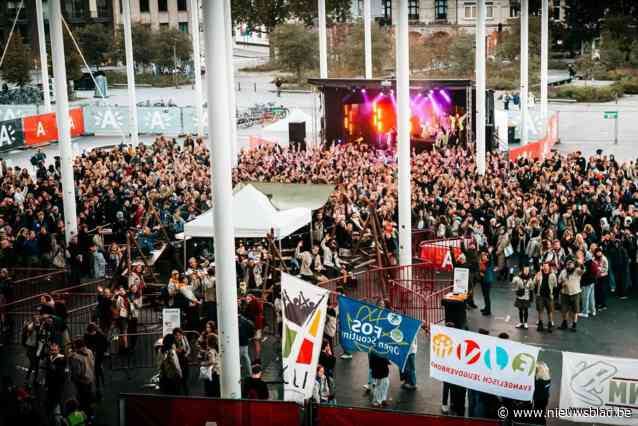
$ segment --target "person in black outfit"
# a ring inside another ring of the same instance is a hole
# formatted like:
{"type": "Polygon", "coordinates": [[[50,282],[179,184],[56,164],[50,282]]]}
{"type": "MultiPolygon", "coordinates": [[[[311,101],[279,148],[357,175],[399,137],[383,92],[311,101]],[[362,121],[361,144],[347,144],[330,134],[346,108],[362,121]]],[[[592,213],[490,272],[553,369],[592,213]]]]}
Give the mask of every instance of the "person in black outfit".
{"type": "Polygon", "coordinates": [[[107,352],[108,342],[106,336],[100,331],[95,323],[90,323],[87,327],[87,331],[84,337],[84,341],[89,349],[93,352],[95,361],[95,383],[99,393],[100,385],[104,387],[104,373],[102,367],[105,353],[107,352]]]}
{"type": "Polygon", "coordinates": [[[52,418],[57,409],[61,407],[62,400],[61,400],[66,380],[66,368],[67,364],[66,359],[60,350],[60,346],[56,342],[52,342],[50,345],[49,357],[46,364],[46,377],[45,381],[47,390],[46,395],[46,411],[48,416],[52,418]]]}
{"type": "Polygon", "coordinates": [[[269,395],[268,388],[266,384],[262,379],[262,369],[260,365],[254,365],[252,368],[251,376],[245,379],[243,384],[242,393],[242,399],[252,399],[265,400],[269,399],[269,395]]]}

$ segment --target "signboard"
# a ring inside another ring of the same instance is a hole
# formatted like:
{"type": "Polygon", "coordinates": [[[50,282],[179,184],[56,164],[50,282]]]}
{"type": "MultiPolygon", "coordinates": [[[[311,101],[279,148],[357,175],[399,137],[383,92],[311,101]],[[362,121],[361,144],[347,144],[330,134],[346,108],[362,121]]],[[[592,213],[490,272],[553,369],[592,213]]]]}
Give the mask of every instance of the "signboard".
{"type": "Polygon", "coordinates": [[[619,112],[617,111],[608,111],[604,112],[604,118],[607,119],[617,119],[619,116],[619,112]]]}
{"type": "MultiPolygon", "coordinates": [[[[23,118],[24,137],[26,145],[36,145],[49,142],[53,142],[58,140],[58,131],[56,117],[56,113],[47,113],[23,118]]],[[[83,113],[81,108],[69,109],[69,122],[71,137],[78,137],[84,135],[84,122],[83,113]]]]}
{"type": "Polygon", "coordinates": [[[435,379],[467,388],[515,400],[532,401],[534,392],[536,364],[538,358],[539,348],[507,340],[442,326],[431,325],[430,360],[430,376],[435,379]]]}
{"type": "Polygon", "coordinates": [[[12,119],[14,120],[0,121],[0,151],[7,151],[21,147],[24,143],[24,137],[21,119],[12,119]]]}
{"type": "Polygon", "coordinates": [[[282,354],[284,390],[284,400],[296,402],[302,404],[312,396],[316,374],[316,370],[323,340],[323,332],[326,319],[327,303],[329,291],[311,284],[283,272],[281,290],[283,305],[282,313],[283,319],[282,354]]]}
{"type": "Polygon", "coordinates": [[[468,290],[469,286],[469,276],[470,272],[468,268],[454,267],[453,290],[453,294],[466,294],[468,290]]]}
{"type": "Polygon", "coordinates": [[[162,312],[162,335],[165,336],[172,333],[175,328],[181,327],[181,317],[179,308],[165,308],[162,312]]]}
{"type": "Polygon", "coordinates": [[[565,420],[593,424],[634,425],[638,424],[638,360],[632,359],[607,357],[594,355],[562,352],[563,364],[560,397],[560,410],[566,409],[565,420]]]}
{"type": "Polygon", "coordinates": [[[409,354],[411,345],[416,337],[422,322],[387,309],[343,296],[339,296],[339,304],[340,344],[347,353],[360,352],[372,352],[393,362],[402,370],[409,354]]]}

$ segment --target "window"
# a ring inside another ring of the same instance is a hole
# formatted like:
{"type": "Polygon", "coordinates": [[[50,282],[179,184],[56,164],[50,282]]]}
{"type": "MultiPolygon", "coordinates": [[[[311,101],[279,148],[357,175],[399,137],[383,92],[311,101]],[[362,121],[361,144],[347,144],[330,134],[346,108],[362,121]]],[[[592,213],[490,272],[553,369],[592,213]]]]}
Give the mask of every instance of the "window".
{"type": "Polygon", "coordinates": [[[408,7],[408,11],[409,17],[408,15],[409,20],[418,20],[419,18],[419,9],[418,0],[409,0],[408,7]]]}
{"type": "Polygon", "coordinates": [[[167,0],[158,0],[158,10],[161,12],[166,12],[168,11],[167,0]]]}
{"type": "Polygon", "coordinates": [[[392,0],[383,0],[384,16],[384,18],[386,22],[390,23],[392,18],[392,0]]]}
{"type": "Polygon", "coordinates": [[[435,0],[435,19],[438,20],[447,20],[447,0],[435,0]]]}
{"type": "Polygon", "coordinates": [[[553,0],[553,1],[550,13],[550,17],[555,20],[559,21],[561,18],[561,0],[553,0]]]}
{"type": "Polygon", "coordinates": [[[518,17],[520,14],[520,0],[510,0],[510,17],[513,18],[518,17]]]}
{"type": "Polygon", "coordinates": [[[165,31],[169,29],[169,23],[160,23],[159,27],[160,29],[160,31],[165,31]]]}
{"type": "Polygon", "coordinates": [[[177,7],[178,11],[187,11],[187,1],[185,0],[178,0],[177,3],[177,7]]]}
{"type": "Polygon", "coordinates": [[[97,3],[97,12],[99,17],[108,17],[109,15],[109,7],[107,3],[107,0],[98,0],[97,3]]]}
{"type": "Polygon", "coordinates": [[[148,13],[150,10],[149,4],[149,0],[140,0],[140,12],[144,13],[148,13]]]}
{"type": "Polygon", "coordinates": [[[464,6],[464,15],[465,19],[475,19],[477,15],[476,4],[472,3],[465,3],[464,6]]]}
{"type": "Polygon", "coordinates": [[[180,32],[186,33],[190,33],[189,32],[188,22],[179,22],[178,27],[180,32]]]}
{"type": "Polygon", "coordinates": [[[494,16],[494,8],[493,4],[488,4],[490,3],[486,4],[486,17],[489,18],[493,18],[494,16]]]}
{"type": "Polygon", "coordinates": [[[83,0],[67,0],[64,4],[65,10],[65,14],[71,19],[80,19],[86,17],[88,14],[87,6],[88,8],[88,2],[84,2],[83,0]]]}

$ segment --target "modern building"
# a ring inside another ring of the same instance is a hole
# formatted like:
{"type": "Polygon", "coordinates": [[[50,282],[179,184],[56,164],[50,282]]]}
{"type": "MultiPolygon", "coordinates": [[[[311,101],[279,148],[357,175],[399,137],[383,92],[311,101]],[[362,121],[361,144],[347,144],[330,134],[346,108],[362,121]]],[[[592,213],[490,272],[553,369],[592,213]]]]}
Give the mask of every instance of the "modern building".
{"type": "MultiPolygon", "coordinates": [[[[441,32],[462,31],[473,32],[476,24],[477,0],[408,0],[411,31],[426,34],[441,32]]],[[[492,0],[486,2],[487,21],[488,33],[508,25],[510,19],[518,18],[520,11],[520,0],[492,0]]],[[[382,24],[388,24],[393,23],[393,7],[396,8],[396,0],[371,0],[371,10],[373,19],[382,24]]],[[[551,17],[556,20],[565,20],[565,0],[549,0],[551,17]]],[[[363,16],[363,0],[353,0],[352,16],[356,18],[363,16]]]]}

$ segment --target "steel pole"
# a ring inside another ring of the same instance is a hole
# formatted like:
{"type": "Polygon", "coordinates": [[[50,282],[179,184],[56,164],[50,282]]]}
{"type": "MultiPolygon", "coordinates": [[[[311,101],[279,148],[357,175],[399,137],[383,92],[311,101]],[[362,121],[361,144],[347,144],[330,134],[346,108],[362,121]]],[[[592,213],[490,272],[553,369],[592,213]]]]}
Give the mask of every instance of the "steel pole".
{"type": "Polygon", "coordinates": [[[328,77],[327,52],[327,36],[326,11],[325,0],[318,0],[318,21],[319,45],[320,67],[320,78],[324,79],[328,77]]]}
{"type": "Polygon", "coordinates": [[[520,68],[520,114],[521,122],[520,126],[521,136],[521,145],[527,145],[528,141],[528,128],[527,124],[528,116],[528,56],[529,52],[528,43],[529,19],[529,11],[528,0],[521,0],[521,37],[520,68]]]}
{"type": "Polygon", "coordinates": [[[365,65],[365,79],[372,79],[373,75],[372,50],[372,40],[371,17],[371,0],[363,0],[363,10],[364,32],[364,43],[365,65]]]}
{"type": "Polygon", "coordinates": [[[209,129],[208,138],[211,155],[214,227],[214,244],[216,263],[216,273],[218,309],[219,340],[221,363],[221,398],[241,399],[241,376],[238,327],[237,292],[236,283],[233,212],[232,207],[231,150],[230,144],[224,142],[231,138],[231,124],[227,119],[230,115],[228,103],[223,101],[229,98],[229,88],[228,67],[219,64],[219,60],[227,61],[227,40],[225,20],[224,3],[220,1],[203,1],[207,73],[208,123],[209,129]]]}
{"type": "Polygon", "coordinates": [[[136,146],[139,144],[139,136],[136,94],[135,81],[135,75],[134,60],[132,40],[130,0],[122,0],[124,32],[126,65],[127,67],[127,81],[129,108],[129,128],[132,145],[136,146]]]}
{"type": "Polygon", "coordinates": [[[229,88],[228,92],[229,96],[228,100],[229,106],[229,120],[231,124],[231,134],[230,138],[231,150],[231,167],[236,166],[238,161],[238,153],[239,153],[236,121],[237,123],[237,105],[235,89],[234,64],[233,58],[234,56],[234,44],[232,36],[233,25],[232,22],[232,12],[230,0],[224,0],[224,5],[226,32],[227,41],[226,62],[228,69],[229,88]]]}
{"type": "Polygon", "coordinates": [[[52,110],[50,92],[47,54],[46,45],[46,39],[44,21],[42,0],[36,0],[36,13],[38,33],[38,38],[40,62],[40,69],[41,75],[43,96],[45,112],[49,114],[52,110]]]}
{"type": "Polygon", "coordinates": [[[204,137],[203,97],[203,93],[201,71],[200,31],[199,14],[199,0],[191,0],[190,4],[191,8],[192,37],[193,55],[194,80],[195,84],[195,95],[194,99],[195,105],[195,113],[197,121],[197,133],[200,137],[204,137]]]}
{"type": "Polygon", "coordinates": [[[71,144],[70,119],[64,47],[62,20],[62,14],[60,0],[50,0],[50,27],[53,69],[55,80],[56,104],[56,120],[58,131],[58,138],[60,153],[61,174],[63,195],[63,203],[66,241],[68,245],[73,236],[77,234],[77,216],[73,167],[73,150],[71,144]]]}
{"type": "Polygon", "coordinates": [[[399,258],[401,265],[412,265],[411,197],[410,120],[410,103],[409,34],[408,7],[408,0],[400,0],[399,5],[397,27],[397,67],[396,78],[397,100],[398,162],[399,224],[399,258]]]}
{"type": "Polygon", "coordinates": [[[486,170],[486,126],[487,122],[486,117],[486,30],[485,26],[486,20],[486,5],[485,0],[477,0],[477,7],[476,47],[476,126],[476,157],[477,171],[479,175],[484,175],[486,170]]]}
{"type": "Polygon", "coordinates": [[[544,134],[546,135],[548,130],[548,120],[549,116],[548,107],[548,73],[549,51],[549,11],[548,0],[542,0],[541,23],[541,74],[540,78],[541,90],[541,116],[544,134]]]}

